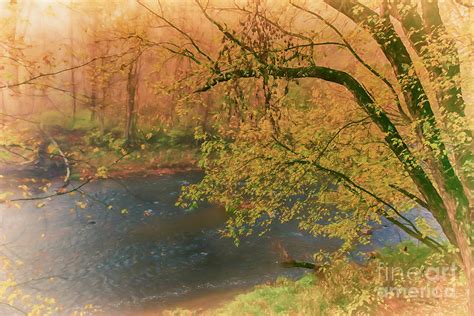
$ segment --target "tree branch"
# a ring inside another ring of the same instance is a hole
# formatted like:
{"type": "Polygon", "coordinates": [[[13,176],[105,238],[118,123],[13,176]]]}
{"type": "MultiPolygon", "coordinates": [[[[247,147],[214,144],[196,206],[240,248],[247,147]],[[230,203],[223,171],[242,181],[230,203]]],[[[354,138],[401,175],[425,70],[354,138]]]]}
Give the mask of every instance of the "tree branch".
{"type": "MultiPolygon", "coordinates": [[[[268,65],[265,69],[269,75],[284,78],[317,78],[336,83],[344,86],[352,93],[360,107],[365,111],[384,134],[386,143],[402,164],[424,196],[428,196],[438,205],[443,205],[443,201],[437,190],[433,185],[428,176],[418,162],[383,109],[377,106],[374,100],[361,84],[349,74],[345,72],[325,67],[317,66],[313,66],[294,68],[279,67],[268,65]]],[[[246,78],[255,77],[264,70],[260,69],[254,70],[251,69],[247,70],[236,70],[225,73],[221,73],[216,77],[212,79],[203,87],[196,92],[205,91],[222,82],[225,82],[235,78],[246,78]]],[[[438,208],[431,208],[436,219],[445,225],[448,220],[447,214],[438,208]]],[[[444,233],[454,242],[454,237],[448,230],[444,233]]]]}
{"type": "Polygon", "coordinates": [[[399,211],[389,203],[384,200],[355,182],[341,172],[331,169],[325,167],[316,162],[309,161],[302,159],[296,159],[287,163],[289,164],[298,163],[309,164],[331,175],[362,192],[368,195],[391,210],[407,224],[405,224],[399,221],[382,209],[380,210],[385,218],[412,237],[419,240],[431,248],[441,251],[445,248],[440,243],[428,236],[424,236],[419,230],[414,223],[407,218],[399,211]]]}
{"type": "MultiPolygon", "coordinates": [[[[422,142],[430,152],[431,156],[429,162],[436,174],[435,179],[440,188],[457,201],[458,209],[469,210],[469,201],[465,193],[464,188],[451,163],[447,154],[447,150],[443,142],[436,118],[424,88],[415,70],[414,64],[405,45],[397,33],[389,18],[380,16],[372,10],[355,0],[323,0],[329,5],[346,16],[354,22],[363,26],[372,36],[391,64],[403,91],[410,114],[416,119],[418,131],[422,142]]],[[[430,193],[426,192],[426,188],[434,188],[432,181],[427,177],[421,182],[410,174],[415,183],[429,205],[434,216],[447,231],[445,232],[451,242],[456,244],[453,228],[445,203],[436,189],[430,193]]],[[[462,210],[464,221],[470,221],[470,213],[462,210]]]]}
{"type": "Polygon", "coordinates": [[[193,47],[195,48],[197,52],[207,59],[210,63],[214,63],[213,59],[201,49],[193,38],[188,34],[180,28],[167,19],[162,15],[153,10],[148,6],[143,3],[139,0],[136,0],[138,4],[143,7],[153,15],[164,22],[179,33],[188,39],[193,47]]]}
{"type": "Polygon", "coordinates": [[[363,60],[347,40],[343,34],[331,23],[323,17],[317,13],[300,6],[290,1],[291,5],[303,11],[316,17],[324,23],[336,33],[341,39],[344,42],[345,46],[354,57],[368,70],[374,75],[382,81],[389,89],[393,95],[395,99],[396,104],[401,116],[407,121],[411,121],[411,118],[406,114],[401,105],[400,100],[396,91],[392,84],[382,75],[371,66],[363,60]]]}
{"type": "MultiPolygon", "coordinates": [[[[46,195],[33,197],[25,198],[17,198],[8,200],[9,202],[26,201],[30,201],[47,199],[53,197],[59,196],[71,193],[77,191],[83,187],[87,184],[92,181],[92,178],[87,178],[84,182],[77,186],[69,190],[62,190],[57,192],[53,194],[46,195]]],[[[0,202],[7,202],[4,200],[0,202]]]]}
{"type": "Polygon", "coordinates": [[[407,197],[414,201],[421,206],[427,209],[429,209],[429,205],[424,201],[420,198],[404,189],[393,184],[388,185],[401,193],[407,197]]]}
{"type": "Polygon", "coordinates": [[[44,77],[54,76],[59,74],[80,68],[88,65],[93,63],[98,60],[118,57],[122,57],[129,52],[126,52],[122,54],[117,54],[106,56],[101,56],[93,58],[86,62],[78,65],[73,66],[63,69],[60,70],[47,73],[41,73],[38,75],[29,78],[29,79],[19,82],[0,86],[0,89],[17,87],[18,86],[31,83],[31,82],[44,77]]]}
{"type": "Polygon", "coordinates": [[[11,304],[4,302],[0,302],[0,305],[4,305],[24,315],[27,315],[30,314],[25,311],[11,304]]]}

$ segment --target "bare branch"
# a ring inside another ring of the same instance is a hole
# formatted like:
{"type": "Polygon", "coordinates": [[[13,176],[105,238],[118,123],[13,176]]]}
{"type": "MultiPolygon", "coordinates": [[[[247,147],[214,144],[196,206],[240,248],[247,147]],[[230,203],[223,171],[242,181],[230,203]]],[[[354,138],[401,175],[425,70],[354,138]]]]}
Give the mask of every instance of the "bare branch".
{"type": "MultiPolygon", "coordinates": [[[[46,195],[33,197],[25,198],[17,198],[9,200],[8,199],[9,202],[26,201],[41,200],[63,195],[71,193],[77,191],[84,186],[92,181],[92,178],[87,178],[84,182],[77,186],[69,190],[62,190],[57,192],[53,194],[46,195]]],[[[1,202],[5,202],[7,201],[3,201],[1,202]]]]}
{"type": "MultiPolygon", "coordinates": [[[[169,20],[164,17],[162,7],[161,10],[162,14],[160,14],[153,10],[148,6],[143,3],[139,0],[137,0],[137,3],[143,7],[153,15],[161,20],[188,39],[197,52],[207,59],[210,63],[214,63],[213,59],[200,48],[196,42],[190,35],[180,28],[178,27],[169,20]]],[[[160,6],[161,8],[161,4],[159,2],[160,6]]]]}
{"type": "Polygon", "coordinates": [[[59,74],[73,70],[86,66],[93,63],[98,60],[113,58],[117,57],[121,57],[128,53],[129,52],[125,52],[125,53],[106,56],[101,56],[93,58],[88,61],[84,63],[56,71],[47,73],[41,73],[38,75],[29,78],[29,79],[19,82],[11,84],[8,84],[0,86],[0,89],[17,87],[21,85],[28,84],[40,78],[58,75],[59,74]]]}
{"type": "Polygon", "coordinates": [[[18,312],[19,312],[24,315],[26,315],[30,314],[25,311],[11,304],[4,302],[0,302],[0,305],[4,305],[12,309],[17,311],[18,312]]]}

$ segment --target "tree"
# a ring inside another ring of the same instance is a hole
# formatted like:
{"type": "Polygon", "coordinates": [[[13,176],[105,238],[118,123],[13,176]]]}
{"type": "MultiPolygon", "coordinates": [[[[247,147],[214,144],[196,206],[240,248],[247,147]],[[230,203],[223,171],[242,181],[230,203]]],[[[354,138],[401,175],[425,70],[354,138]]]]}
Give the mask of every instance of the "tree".
{"type": "MultiPolygon", "coordinates": [[[[6,82],[18,82],[22,75],[22,68],[26,68],[25,63],[23,59],[24,55],[23,51],[25,47],[24,40],[26,29],[25,23],[22,22],[22,12],[23,6],[19,4],[17,0],[12,0],[5,4],[8,14],[2,25],[3,30],[2,35],[3,56],[7,62],[5,64],[5,71],[3,80],[6,82]]],[[[21,87],[14,87],[10,89],[9,99],[5,100],[5,96],[2,97],[4,101],[13,101],[18,111],[23,110],[23,106],[21,98],[22,91],[21,87]]],[[[8,109],[4,103],[3,110],[8,109]]]]}
{"type": "MultiPolygon", "coordinates": [[[[251,78],[259,83],[263,99],[257,124],[246,124],[219,137],[204,136],[202,167],[207,171],[204,180],[199,184],[188,188],[183,199],[200,200],[205,199],[225,205],[230,215],[228,234],[235,237],[247,233],[276,219],[284,221],[298,217],[301,227],[315,233],[346,240],[340,252],[346,252],[354,242],[364,240],[360,233],[369,221],[385,217],[410,235],[441,251],[447,251],[445,246],[422,231],[423,224],[410,222],[402,213],[414,204],[425,207],[439,223],[449,241],[459,249],[459,257],[468,281],[470,314],[474,314],[473,226],[472,219],[474,215],[472,197],[473,179],[472,133],[467,123],[461,85],[460,60],[454,39],[443,22],[437,1],[389,1],[362,3],[352,0],[326,0],[311,9],[295,3],[268,8],[260,1],[253,1],[251,6],[234,8],[239,15],[240,25],[215,20],[206,5],[196,1],[202,12],[221,34],[223,43],[219,52],[208,53],[182,29],[176,30],[190,44],[178,53],[185,54],[211,78],[196,88],[196,92],[205,92],[222,83],[251,78]],[[308,107],[307,102],[294,102],[290,107],[288,91],[293,82],[313,78],[328,83],[312,89],[331,96],[319,87],[338,91],[340,95],[316,99],[326,105],[308,107]],[[351,71],[339,70],[335,53],[352,55],[351,71]],[[356,41],[369,47],[371,58],[379,63],[373,67],[355,45],[356,41]],[[297,18],[284,20],[285,13],[315,18],[315,24],[307,22],[302,28],[297,18]],[[346,95],[336,86],[345,87],[354,103],[342,100],[346,95]],[[347,22],[357,29],[349,36],[343,26],[347,22]],[[319,13],[321,9],[329,13],[330,19],[319,13]],[[328,203],[335,205],[340,211],[330,210],[328,203]],[[326,41],[328,30],[332,32],[331,39],[326,41]]],[[[159,12],[152,13],[167,22],[159,12]]]]}
{"type": "Polygon", "coordinates": [[[137,114],[136,97],[138,81],[139,71],[139,57],[138,57],[132,61],[128,67],[127,82],[127,95],[126,116],[124,136],[125,141],[127,145],[133,145],[136,140],[137,134],[137,114]]]}
{"type": "MultiPolygon", "coordinates": [[[[73,68],[70,73],[71,90],[72,114],[72,125],[74,126],[76,118],[77,106],[77,90],[75,74],[75,70],[73,68]]],[[[69,30],[69,36],[70,62],[71,66],[74,65],[74,60],[75,62],[74,55],[74,17],[72,8],[70,13],[69,30]]],[[[70,6],[73,7],[73,0],[70,1],[70,6]]]]}

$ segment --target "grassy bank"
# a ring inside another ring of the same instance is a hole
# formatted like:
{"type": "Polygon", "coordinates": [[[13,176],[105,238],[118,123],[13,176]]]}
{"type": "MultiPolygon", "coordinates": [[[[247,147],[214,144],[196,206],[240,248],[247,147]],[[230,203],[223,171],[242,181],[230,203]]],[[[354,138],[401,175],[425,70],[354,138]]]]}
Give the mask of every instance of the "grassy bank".
{"type": "Polygon", "coordinates": [[[188,310],[180,309],[167,311],[168,315],[320,315],[467,315],[465,305],[464,280],[458,269],[446,259],[423,246],[406,243],[393,248],[386,248],[379,251],[366,264],[360,265],[345,261],[338,261],[324,271],[312,272],[295,281],[282,278],[271,284],[260,285],[249,292],[237,296],[230,301],[223,302],[220,308],[188,310]]]}
{"type": "Polygon", "coordinates": [[[28,122],[20,121],[10,130],[4,129],[6,148],[10,150],[1,151],[0,164],[5,166],[12,165],[21,165],[37,162],[46,141],[48,158],[45,162],[46,168],[58,166],[64,167],[64,155],[68,159],[72,181],[89,176],[93,176],[101,178],[112,176],[124,176],[172,172],[182,170],[196,169],[199,156],[199,144],[194,140],[193,127],[177,125],[173,127],[157,125],[142,125],[137,131],[132,142],[128,142],[123,135],[123,127],[108,123],[102,131],[97,125],[97,121],[91,120],[89,111],[79,111],[74,124],[68,119],[54,112],[46,112],[39,116],[30,119],[40,124],[35,125],[28,122]],[[21,137],[17,136],[13,137],[18,130],[22,131],[21,137]]]}

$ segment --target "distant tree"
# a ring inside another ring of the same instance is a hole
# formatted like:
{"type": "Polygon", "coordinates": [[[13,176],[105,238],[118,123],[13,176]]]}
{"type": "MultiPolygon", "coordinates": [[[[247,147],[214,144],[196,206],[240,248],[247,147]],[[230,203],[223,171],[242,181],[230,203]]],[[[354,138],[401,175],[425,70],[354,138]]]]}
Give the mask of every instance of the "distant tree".
{"type": "Polygon", "coordinates": [[[127,82],[126,86],[127,88],[126,119],[125,124],[124,136],[126,144],[130,146],[134,144],[136,140],[137,134],[137,106],[136,102],[137,90],[139,74],[139,56],[128,65],[127,82]]]}
{"type": "MultiPolygon", "coordinates": [[[[77,89],[76,76],[76,72],[73,68],[70,73],[71,94],[72,112],[72,125],[74,125],[76,119],[77,107],[77,89]]],[[[71,8],[70,12],[69,31],[69,44],[70,64],[72,67],[75,63],[74,52],[75,48],[74,27],[75,24],[73,11],[71,8]]],[[[70,6],[73,7],[73,0],[70,1],[70,6]]]]}

